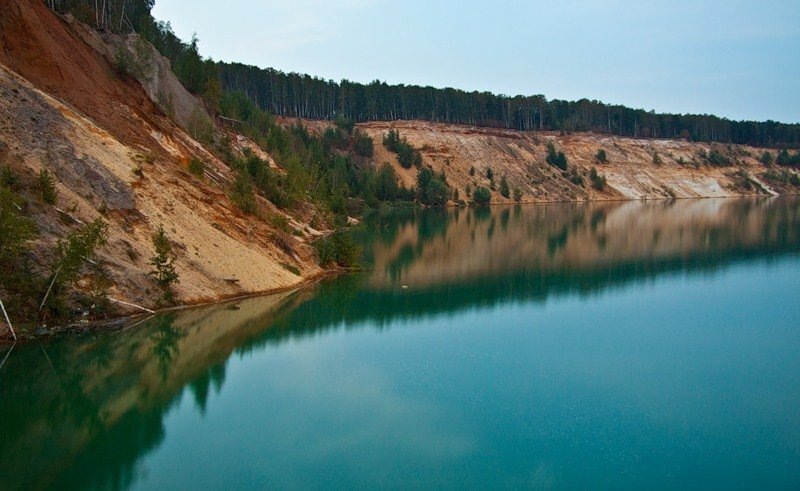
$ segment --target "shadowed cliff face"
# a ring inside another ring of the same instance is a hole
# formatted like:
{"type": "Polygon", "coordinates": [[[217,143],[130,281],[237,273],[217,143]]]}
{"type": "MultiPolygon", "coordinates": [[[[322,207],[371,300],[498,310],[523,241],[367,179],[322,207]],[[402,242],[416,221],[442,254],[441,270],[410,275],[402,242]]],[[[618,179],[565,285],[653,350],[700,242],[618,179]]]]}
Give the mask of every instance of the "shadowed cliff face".
{"type": "Polygon", "coordinates": [[[555,296],[593,294],[670,274],[710,273],[737,263],[797,253],[800,248],[800,199],[768,199],[578,204],[456,210],[413,211],[373,216],[359,232],[372,271],[331,280],[298,292],[251,299],[158,316],[118,333],[63,335],[45,344],[14,348],[0,374],[0,481],[14,488],[35,489],[56,486],[79,488],[124,488],[137,479],[139,461],[159,447],[165,438],[165,420],[184,397],[202,414],[210,396],[222,390],[230,358],[288,346],[327,332],[371,326],[381,327],[510,304],[540,302],[555,296]]]}

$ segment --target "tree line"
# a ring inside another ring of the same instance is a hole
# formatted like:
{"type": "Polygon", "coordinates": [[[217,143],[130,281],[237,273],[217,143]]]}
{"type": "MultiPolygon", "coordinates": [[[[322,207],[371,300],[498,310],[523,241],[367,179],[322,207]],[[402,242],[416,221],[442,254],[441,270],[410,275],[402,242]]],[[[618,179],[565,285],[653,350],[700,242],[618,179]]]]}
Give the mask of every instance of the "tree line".
{"type": "Polygon", "coordinates": [[[315,119],[347,118],[356,122],[417,119],[439,122],[525,130],[587,131],[631,137],[674,138],[775,147],[800,147],[800,125],[776,122],[736,121],[711,115],[657,113],[588,99],[573,101],[547,99],[544,95],[516,96],[415,85],[392,85],[376,80],[368,84],[344,80],[338,82],[304,74],[288,73],[272,68],[261,68],[238,63],[216,62],[200,55],[196,35],[186,43],[175,35],[169,23],[156,21],[150,13],[155,0],[45,0],[55,11],[68,11],[93,26],[123,32],[138,32],[155,45],[158,50],[171,61],[174,72],[189,90],[196,93],[214,96],[221,91],[245,93],[259,108],[277,115],[315,119]]]}

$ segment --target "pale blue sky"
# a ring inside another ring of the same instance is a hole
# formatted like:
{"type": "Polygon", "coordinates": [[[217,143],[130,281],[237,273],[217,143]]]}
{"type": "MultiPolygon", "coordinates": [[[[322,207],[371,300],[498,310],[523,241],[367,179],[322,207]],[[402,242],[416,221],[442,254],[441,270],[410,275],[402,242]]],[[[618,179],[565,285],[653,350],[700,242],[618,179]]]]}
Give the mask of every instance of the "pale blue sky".
{"type": "Polygon", "coordinates": [[[664,112],[711,113],[732,118],[800,122],[800,0],[745,1],[739,0],[605,1],[571,0],[548,1],[322,0],[193,0],[156,0],[155,17],[171,22],[176,33],[185,40],[197,31],[203,56],[304,73],[339,80],[343,78],[366,83],[377,78],[388,82],[452,87],[516,95],[543,94],[549,98],[578,99],[583,97],[664,112]]]}

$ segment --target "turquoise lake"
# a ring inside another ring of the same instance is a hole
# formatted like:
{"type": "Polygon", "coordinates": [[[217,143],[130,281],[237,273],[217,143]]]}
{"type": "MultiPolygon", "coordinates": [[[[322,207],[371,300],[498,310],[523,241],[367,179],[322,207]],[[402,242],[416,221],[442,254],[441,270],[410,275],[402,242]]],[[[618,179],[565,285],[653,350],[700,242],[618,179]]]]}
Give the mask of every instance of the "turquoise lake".
{"type": "Polygon", "coordinates": [[[324,281],[296,291],[160,315],[118,332],[65,334],[45,342],[15,347],[0,370],[0,489],[371,489],[375,488],[520,489],[800,489],[800,199],[785,198],[569,204],[480,209],[403,211],[369,217],[356,232],[371,270],[324,281]]]}

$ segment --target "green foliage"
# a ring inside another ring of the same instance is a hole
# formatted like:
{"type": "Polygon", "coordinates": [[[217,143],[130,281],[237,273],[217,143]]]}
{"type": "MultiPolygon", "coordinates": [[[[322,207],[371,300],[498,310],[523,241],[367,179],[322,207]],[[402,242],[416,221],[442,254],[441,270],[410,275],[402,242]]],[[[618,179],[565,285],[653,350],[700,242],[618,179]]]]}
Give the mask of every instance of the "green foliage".
{"type": "Polygon", "coordinates": [[[706,159],[710,165],[717,167],[722,167],[729,166],[733,163],[730,158],[724,155],[716,149],[713,149],[707,154],[706,159]]]}
{"type": "Polygon", "coordinates": [[[786,124],[771,122],[734,121],[710,115],[655,114],[648,111],[583,99],[577,101],[549,100],[542,95],[518,96],[513,97],[482,92],[471,92],[449,88],[439,89],[414,85],[391,85],[377,80],[366,85],[345,80],[339,82],[297,73],[285,73],[272,68],[263,69],[238,63],[215,63],[213,67],[223,84],[223,89],[245,91],[266,110],[287,116],[320,119],[330,119],[343,115],[358,121],[383,120],[424,120],[449,123],[511,128],[519,130],[588,131],[631,137],[683,138],[695,141],[715,141],[752,144],[757,146],[778,145],[796,145],[800,138],[800,124],[786,124]]]}
{"type": "Polygon", "coordinates": [[[663,164],[663,162],[658,152],[656,150],[653,154],[652,161],[653,165],[655,165],[659,166],[663,164]]]}
{"type": "Polygon", "coordinates": [[[502,197],[509,198],[510,196],[510,189],[506,176],[504,175],[501,179],[500,183],[500,187],[499,190],[502,197]]]}
{"type": "Polygon", "coordinates": [[[12,170],[9,166],[3,166],[0,170],[0,187],[8,189],[13,190],[17,188],[19,184],[19,178],[12,170]]]}
{"type": "Polygon", "coordinates": [[[566,171],[568,167],[568,162],[567,158],[564,153],[560,151],[556,151],[556,148],[552,142],[547,142],[547,151],[546,162],[550,165],[558,168],[562,170],[562,171],[566,171]]]}
{"type": "Polygon", "coordinates": [[[386,148],[390,151],[397,154],[399,163],[404,168],[408,169],[412,167],[419,167],[422,163],[421,153],[417,150],[403,137],[401,138],[398,130],[390,130],[384,138],[383,143],[386,148]]]}
{"type": "Polygon", "coordinates": [[[122,47],[117,47],[114,51],[113,63],[114,67],[118,74],[123,75],[130,73],[133,62],[132,57],[130,53],[126,48],[122,47]]]}
{"type": "Polygon", "coordinates": [[[606,186],[606,178],[604,175],[600,175],[597,170],[594,166],[590,170],[589,176],[592,186],[596,189],[600,191],[604,190],[606,186]]]}
{"type": "Polygon", "coordinates": [[[469,171],[469,175],[472,176],[474,176],[476,171],[474,166],[471,166],[469,171]]]}
{"type": "Polygon", "coordinates": [[[155,278],[157,284],[163,291],[163,301],[170,303],[174,302],[174,293],[173,288],[175,284],[179,282],[179,276],[175,268],[174,263],[176,256],[172,249],[172,245],[165,232],[161,224],[152,238],[152,242],[156,253],[151,257],[149,263],[154,268],[148,273],[155,278]]]}
{"type": "Polygon", "coordinates": [[[99,218],[68,234],[65,240],[59,240],[55,253],[55,260],[52,266],[52,272],[47,280],[48,290],[45,294],[42,317],[46,318],[63,319],[68,315],[69,311],[65,295],[70,288],[74,286],[80,277],[84,265],[88,263],[94,263],[97,271],[99,266],[93,257],[96,249],[106,242],[107,225],[99,218]]]}
{"type": "Polygon", "coordinates": [[[420,169],[417,178],[417,193],[420,203],[430,206],[444,206],[447,202],[449,193],[448,188],[444,180],[443,176],[437,176],[433,171],[426,167],[420,169]]]}
{"type": "Polygon", "coordinates": [[[766,180],[777,183],[788,184],[796,187],[800,187],[800,174],[786,170],[769,169],[761,176],[766,180]]]}
{"type": "Polygon", "coordinates": [[[491,167],[487,167],[486,172],[486,178],[491,181],[494,179],[494,173],[492,168],[491,167]]]}
{"type": "MultiPolygon", "coordinates": [[[[273,117],[257,107],[243,93],[224,93],[221,100],[220,109],[222,115],[246,123],[239,126],[240,131],[249,136],[269,152],[284,172],[276,172],[256,156],[249,153],[242,162],[235,158],[227,145],[218,145],[220,153],[232,168],[245,168],[258,192],[279,207],[286,209],[293,207],[303,200],[310,200],[336,213],[344,213],[348,198],[362,197],[369,206],[376,206],[382,201],[401,199],[413,199],[413,192],[397,185],[397,176],[386,169],[376,168],[370,165],[355,165],[349,154],[350,149],[362,156],[370,156],[371,138],[354,128],[349,141],[344,130],[337,125],[321,137],[312,136],[301,124],[287,128],[277,125],[273,117]]],[[[235,193],[240,202],[239,195],[247,196],[245,182],[240,182],[238,187],[245,193],[235,193]]]]}
{"type": "Polygon", "coordinates": [[[320,264],[325,265],[333,263],[341,267],[350,268],[358,267],[360,260],[361,252],[360,248],[350,234],[344,228],[339,228],[332,235],[317,240],[314,244],[317,251],[320,264]]]}
{"type": "Polygon", "coordinates": [[[205,168],[205,163],[196,157],[192,157],[189,161],[188,166],[188,171],[192,174],[201,178],[204,174],[205,168]]]}
{"type": "Polygon", "coordinates": [[[715,116],[662,114],[584,99],[578,101],[548,100],[542,95],[512,96],[410,85],[391,85],[376,80],[366,85],[345,80],[338,82],[298,73],[285,73],[272,68],[263,69],[238,63],[216,62],[200,57],[196,35],[187,43],[176,36],[169,23],[156,21],[150,13],[155,0],[106,0],[108,6],[95,11],[99,4],[93,0],[48,0],[47,4],[59,12],[67,11],[93,26],[125,33],[136,31],[153,44],[161,54],[168,58],[179,80],[192,92],[200,95],[210,79],[218,80],[223,92],[244,91],[265,110],[287,116],[318,119],[340,118],[352,121],[414,119],[529,130],[595,131],[623,136],[677,137],[699,141],[720,141],[758,145],[796,145],[800,138],[800,125],[769,122],[733,121],[715,116]]]}
{"type": "Polygon", "coordinates": [[[482,186],[480,186],[475,189],[473,193],[472,200],[473,204],[478,205],[488,205],[491,201],[491,194],[490,190],[482,186]]]}
{"type": "Polygon", "coordinates": [[[782,149],[778,154],[776,161],[777,164],[783,166],[800,166],[800,151],[796,151],[792,156],[787,149],[782,149]]]}
{"type": "Polygon", "coordinates": [[[513,198],[515,202],[520,203],[523,196],[523,195],[522,191],[518,188],[516,186],[513,190],[513,198]]]}
{"type": "Polygon", "coordinates": [[[762,164],[766,165],[770,165],[774,162],[774,158],[772,153],[767,151],[764,151],[762,155],[761,155],[759,159],[762,164]]]}
{"type": "Polygon", "coordinates": [[[135,177],[139,179],[143,178],[144,174],[142,166],[138,163],[137,163],[132,167],[131,172],[135,177]]]}
{"type": "Polygon", "coordinates": [[[562,175],[575,185],[580,186],[584,186],[584,180],[578,171],[577,167],[573,166],[568,169],[568,170],[563,172],[562,175]]]}
{"type": "Polygon", "coordinates": [[[601,148],[602,149],[599,149],[596,155],[596,158],[598,162],[602,163],[606,163],[607,161],[607,155],[605,150],[601,148]]]}
{"type": "Polygon", "coordinates": [[[51,173],[46,169],[41,169],[37,178],[37,183],[41,198],[44,203],[52,205],[55,205],[57,198],[57,190],[55,187],[55,180],[51,173]]]}
{"type": "Polygon", "coordinates": [[[54,267],[54,273],[59,270],[58,277],[60,282],[67,286],[72,285],[77,279],[82,266],[91,259],[97,248],[106,243],[107,225],[99,218],[85,225],[80,229],[69,234],[65,241],[59,241],[56,254],[57,260],[54,267]]]}
{"type": "Polygon", "coordinates": [[[7,286],[5,282],[10,282],[16,267],[23,251],[25,242],[34,237],[35,227],[33,221],[23,216],[17,206],[22,200],[7,187],[0,187],[0,286],[7,286]]]}
{"type": "Polygon", "coordinates": [[[374,146],[372,138],[362,131],[356,130],[353,134],[353,142],[354,152],[361,157],[371,158],[374,154],[374,146]]]}
{"type": "Polygon", "coordinates": [[[257,211],[257,206],[251,178],[244,169],[238,169],[236,177],[229,192],[229,197],[237,206],[240,210],[247,214],[253,214],[257,211]]]}
{"type": "Polygon", "coordinates": [[[187,129],[191,137],[197,141],[206,144],[210,144],[213,140],[213,123],[203,111],[199,107],[195,107],[190,115],[187,125],[187,129]]]}
{"type": "Polygon", "coordinates": [[[355,125],[355,121],[349,118],[339,116],[334,120],[334,124],[339,128],[349,134],[353,132],[355,125]]]}

